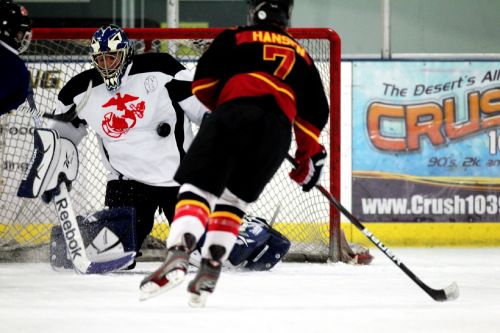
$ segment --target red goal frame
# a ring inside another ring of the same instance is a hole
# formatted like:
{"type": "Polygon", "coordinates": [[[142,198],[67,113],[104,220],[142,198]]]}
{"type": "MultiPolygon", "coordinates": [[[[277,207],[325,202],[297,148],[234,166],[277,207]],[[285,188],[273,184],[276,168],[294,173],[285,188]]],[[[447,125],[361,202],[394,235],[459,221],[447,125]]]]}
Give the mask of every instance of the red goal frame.
{"type": "MultiPolygon", "coordinates": [[[[330,169],[330,193],[340,200],[341,189],[340,176],[341,170],[341,140],[340,136],[341,116],[341,41],[339,36],[334,30],[327,28],[291,28],[287,30],[295,39],[319,39],[328,40],[330,44],[330,90],[329,94],[330,106],[330,151],[329,155],[330,169]]],[[[179,39],[214,38],[225,29],[221,28],[126,28],[125,30],[131,39],[142,39],[146,40],[175,38],[179,39]]],[[[98,28],[34,28],[32,38],[36,40],[41,39],[89,39],[98,28]]],[[[333,261],[340,261],[340,213],[334,207],[330,207],[330,234],[329,259],[333,261]]]]}

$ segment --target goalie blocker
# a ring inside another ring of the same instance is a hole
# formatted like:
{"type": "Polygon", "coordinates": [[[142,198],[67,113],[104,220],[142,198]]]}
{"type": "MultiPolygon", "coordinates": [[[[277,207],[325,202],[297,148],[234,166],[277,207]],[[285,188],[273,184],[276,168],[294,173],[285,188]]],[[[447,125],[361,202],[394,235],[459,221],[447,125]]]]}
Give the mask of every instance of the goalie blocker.
{"type": "Polygon", "coordinates": [[[59,193],[59,186],[63,181],[70,190],[71,184],[77,177],[79,163],[77,150],[74,144],[69,140],[64,138],[60,138],[56,130],[48,129],[36,129],[34,133],[34,149],[33,154],[29,162],[27,171],[22,180],[18,192],[18,196],[26,198],[36,198],[41,197],[44,202],[49,203],[53,198],[55,194],[59,193]]]}

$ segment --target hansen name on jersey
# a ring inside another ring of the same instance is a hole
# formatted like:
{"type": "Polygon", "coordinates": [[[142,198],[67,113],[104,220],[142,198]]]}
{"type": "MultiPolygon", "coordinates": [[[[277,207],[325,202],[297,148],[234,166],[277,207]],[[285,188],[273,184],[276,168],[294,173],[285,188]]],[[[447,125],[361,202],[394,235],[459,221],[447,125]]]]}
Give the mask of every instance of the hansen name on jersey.
{"type": "Polygon", "coordinates": [[[272,96],[290,122],[317,137],[328,120],[329,112],[328,102],[323,87],[320,74],[314,64],[313,60],[307,52],[293,37],[276,26],[270,25],[238,27],[234,29],[228,29],[221,33],[199,61],[193,85],[193,91],[200,100],[212,110],[218,106],[230,100],[238,98],[272,96]]]}

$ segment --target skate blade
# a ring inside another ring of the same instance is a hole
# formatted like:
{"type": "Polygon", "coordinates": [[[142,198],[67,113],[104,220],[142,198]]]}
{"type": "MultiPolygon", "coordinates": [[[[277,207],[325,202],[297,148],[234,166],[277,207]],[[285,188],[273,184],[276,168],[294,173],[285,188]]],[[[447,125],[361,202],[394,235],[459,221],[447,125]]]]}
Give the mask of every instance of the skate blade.
{"type": "Polygon", "coordinates": [[[188,303],[190,307],[197,308],[204,308],[208,297],[211,293],[204,291],[200,291],[200,295],[193,293],[189,293],[189,298],[188,303]]]}
{"type": "Polygon", "coordinates": [[[161,294],[172,289],[182,283],[185,277],[186,277],[186,273],[182,270],[178,269],[171,272],[165,275],[165,277],[168,281],[168,283],[162,286],[160,286],[156,283],[154,281],[150,281],[141,286],[140,289],[139,300],[142,301],[146,300],[161,294]]]}

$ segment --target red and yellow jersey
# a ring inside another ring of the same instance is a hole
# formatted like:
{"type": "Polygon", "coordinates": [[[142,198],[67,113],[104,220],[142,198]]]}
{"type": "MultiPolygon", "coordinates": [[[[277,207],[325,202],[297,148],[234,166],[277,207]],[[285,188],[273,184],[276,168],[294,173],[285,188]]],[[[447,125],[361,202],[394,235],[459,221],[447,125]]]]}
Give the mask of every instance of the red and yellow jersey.
{"type": "Polygon", "coordinates": [[[296,131],[311,138],[316,139],[328,120],[329,108],[320,76],[312,59],[306,50],[291,36],[279,28],[271,25],[258,25],[225,30],[217,37],[199,61],[192,86],[194,94],[212,111],[219,105],[234,99],[241,98],[272,96],[276,103],[294,125],[296,131]]]}

